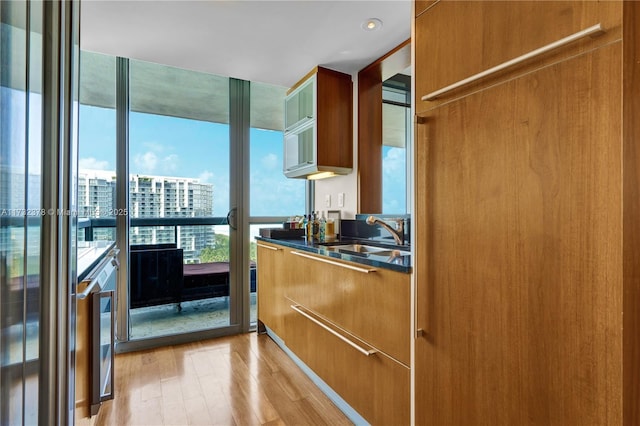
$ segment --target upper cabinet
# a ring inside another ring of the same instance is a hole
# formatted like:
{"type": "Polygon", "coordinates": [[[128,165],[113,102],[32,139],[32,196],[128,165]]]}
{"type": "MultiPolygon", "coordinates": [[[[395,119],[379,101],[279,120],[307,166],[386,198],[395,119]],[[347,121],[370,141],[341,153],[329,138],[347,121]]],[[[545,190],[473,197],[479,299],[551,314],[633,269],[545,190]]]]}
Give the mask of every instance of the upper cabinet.
{"type": "Polygon", "coordinates": [[[353,119],[352,115],[353,95],[351,76],[321,67],[317,67],[290,89],[285,100],[284,168],[285,176],[293,178],[307,178],[311,179],[349,173],[352,169],[353,155],[352,145],[353,129],[353,119]]]}
{"type": "MultiPolygon", "coordinates": [[[[520,74],[530,71],[527,67],[533,64],[540,67],[609,43],[621,37],[621,2],[562,1],[544,2],[542,7],[538,1],[438,1],[417,17],[415,23],[415,64],[416,82],[416,112],[421,112],[445,101],[434,94],[454,83],[468,79],[472,81],[459,89],[450,92],[449,99],[494,83],[502,79],[506,72],[492,74],[476,81],[472,77],[480,73],[546,47],[555,45],[599,24],[605,33],[595,33],[590,37],[578,38],[561,48],[551,49],[508,69],[509,75],[520,74]]],[[[421,3],[415,2],[416,14],[421,3]]]]}
{"type": "Polygon", "coordinates": [[[315,110],[315,83],[316,79],[314,74],[298,87],[285,98],[285,108],[286,112],[285,121],[285,131],[291,130],[316,117],[315,110]]]}

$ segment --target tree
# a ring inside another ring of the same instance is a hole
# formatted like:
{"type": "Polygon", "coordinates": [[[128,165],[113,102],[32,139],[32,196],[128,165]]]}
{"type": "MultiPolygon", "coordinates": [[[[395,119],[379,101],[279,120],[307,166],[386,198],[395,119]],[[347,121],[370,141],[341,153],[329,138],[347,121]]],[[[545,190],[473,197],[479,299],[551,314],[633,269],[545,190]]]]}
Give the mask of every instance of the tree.
{"type": "MultiPolygon", "coordinates": [[[[229,237],[222,234],[215,234],[213,245],[205,248],[200,251],[200,260],[202,263],[215,262],[229,262],[229,237]]],[[[251,242],[249,253],[250,260],[256,261],[257,257],[257,246],[255,242],[251,242]]]]}
{"type": "Polygon", "coordinates": [[[200,255],[200,261],[204,263],[213,262],[229,262],[229,237],[225,235],[221,234],[214,234],[214,242],[213,246],[207,247],[201,250],[200,255]]]}

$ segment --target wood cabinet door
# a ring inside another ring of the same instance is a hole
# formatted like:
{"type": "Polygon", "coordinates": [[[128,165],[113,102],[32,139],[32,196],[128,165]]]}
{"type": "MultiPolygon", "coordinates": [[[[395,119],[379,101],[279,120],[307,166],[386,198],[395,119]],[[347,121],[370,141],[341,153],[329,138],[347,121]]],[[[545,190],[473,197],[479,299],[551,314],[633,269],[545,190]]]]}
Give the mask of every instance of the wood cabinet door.
{"type": "Polygon", "coordinates": [[[285,340],[284,317],[287,307],[284,299],[283,278],[283,270],[287,267],[285,259],[285,250],[280,246],[267,243],[260,241],[257,245],[257,257],[258,297],[257,308],[258,320],[275,332],[281,339],[285,340]]]}
{"type": "Polygon", "coordinates": [[[349,168],[353,167],[353,84],[350,75],[334,71],[326,68],[318,67],[317,75],[316,110],[317,115],[316,122],[316,153],[318,166],[327,166],[349,168]]]}
{"type": "MultiPolygon", "coordinates": [[[[415,66],[416,86],[415,110],[421,112],[451,98],[422,101],[423,96],[557,41],[600,23],[606,32],[602,35],[594,38],[586,37],[525,62],[521,65],[510,69],[518,68],[523,73],[546,64],[611,42],[621,38],[622,2],[572,1],[450,1],[442,0],[417,17],[415,23],[415,66]]],[[[476,90],[504,78],[504,73],[483,79],[456,92],[476,90]]]]}
{"type": "Polygon", "coordinates": [[[622,424],[622,244],[621,43],[615,43],[465,97],[419,115],[416,131],[416,241],[417,327],[424,332],[415,341],[415,389],[416,425],[589,425],[622,424]]]}
{"type": "MultiPolygon", "coordinates": [[[[306,317],[291,309],[291,313],[286,319],[288,337],[287,346],[312,370],[353,408],[372,425],[410,425],[410,371],[408,367],[399,363],[381,352],[367,356],[306,317]]],[[[364,349],[371,349],[365,343],[328,324],[327,326],[364,349]]],[[[324,323],[320,317],[316,317],[320,323],[324,323]]]]}
{"type": "Polygon", "coordinates": [[[411,304],[410,275],[385,269],[354,263],[346,262],[324,256],[314,255],[304,252],[293,251],[290,255],[295,258],[297,272],[296,277],[286,289],[285,294],[289,299],[320,315],[327,320],[379,350],[383,351],[408,366],[410,362],[411,317],[410,308],[411,304]]]}

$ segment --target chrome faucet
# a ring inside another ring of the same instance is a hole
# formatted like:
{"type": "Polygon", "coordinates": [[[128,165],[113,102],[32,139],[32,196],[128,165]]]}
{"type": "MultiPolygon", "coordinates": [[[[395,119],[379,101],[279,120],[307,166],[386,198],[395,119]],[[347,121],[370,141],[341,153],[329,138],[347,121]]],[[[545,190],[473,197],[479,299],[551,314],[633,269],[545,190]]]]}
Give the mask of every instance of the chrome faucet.
{"type": "Polygon", "coordinates": [[[384,228],[389,231],[398,245],[403,245],[404,241],[404,223],[403,219],[392,219],[397,223],[397,227],[398,228],[394,229],[382,220],[374,216],[368,216],[366,220],[366,224],[373,225],[377,223],[384,228]]]}

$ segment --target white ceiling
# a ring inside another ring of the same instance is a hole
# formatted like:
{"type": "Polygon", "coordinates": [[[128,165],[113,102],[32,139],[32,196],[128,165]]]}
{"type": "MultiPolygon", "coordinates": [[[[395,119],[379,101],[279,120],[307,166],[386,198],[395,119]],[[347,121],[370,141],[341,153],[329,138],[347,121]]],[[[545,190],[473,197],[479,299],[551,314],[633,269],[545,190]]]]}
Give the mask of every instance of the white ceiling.
{"type": "Polygon", "coordinates": [[[81,47],[85,50],[136,59],[242,79],[290,87],[315,66],[319,65],[352,74],[374,61],[410,37],[411,0],[347,0],[337,1],[303,0],[278,1],[266,0],[204,1],[107,1],[83,0],[81,7],[81,47]],[[384,22],[378,31],[363,31],[360,24],[368,18],[378,18],[384,22]]]}

